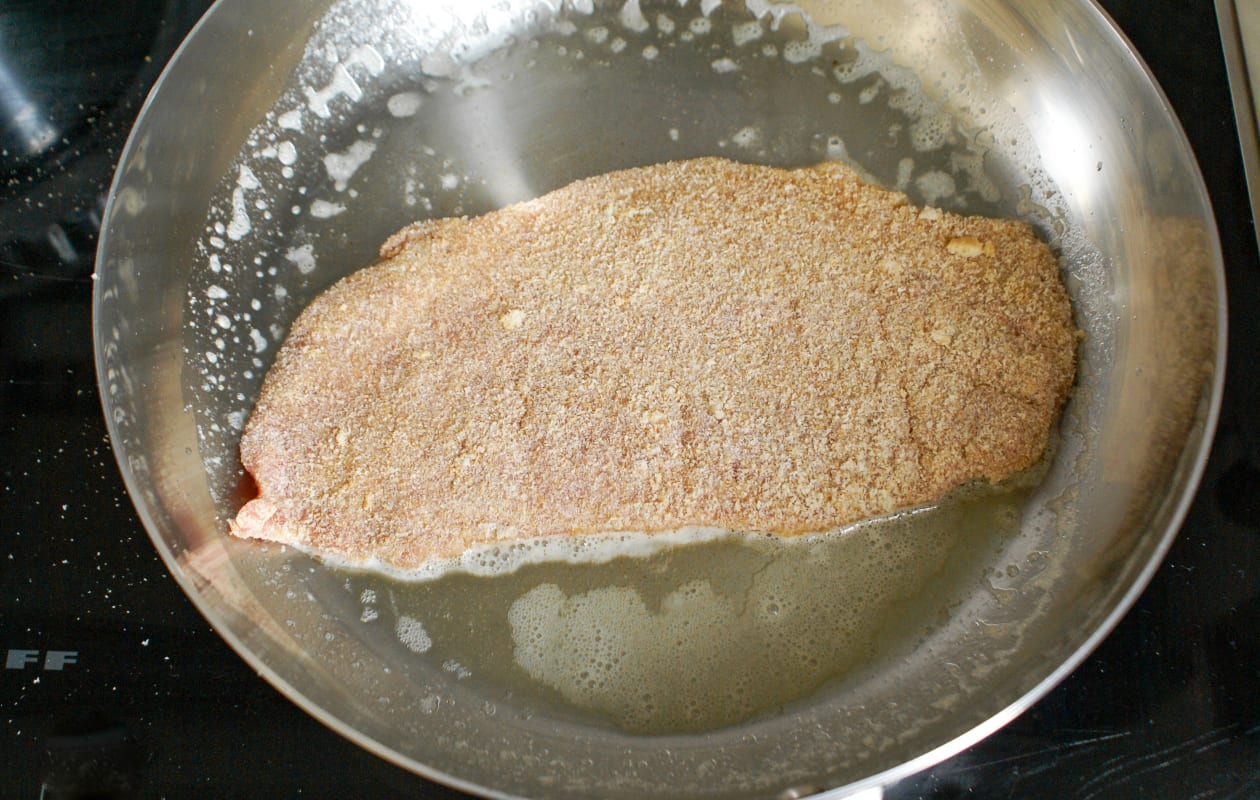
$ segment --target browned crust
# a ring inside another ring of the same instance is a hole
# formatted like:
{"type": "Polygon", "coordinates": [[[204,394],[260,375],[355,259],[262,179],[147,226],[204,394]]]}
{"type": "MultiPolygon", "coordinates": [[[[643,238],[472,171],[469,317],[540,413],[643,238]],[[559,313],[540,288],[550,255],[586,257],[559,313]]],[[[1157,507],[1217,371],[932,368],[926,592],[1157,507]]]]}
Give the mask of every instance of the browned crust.
{"type": "Polygon", "coordinates": [[[430,221],[409,226],[384,243],[381,263],[341,280],[300,315],[268,376],[241,445],[242,461],[258,483],[261,497],[241,509],[234,533],[288,542],[350,559],[375,558],[406,569],[484,543],[528,537],[628,530],[654,532],[695,525],[790,535],[820,531],[937,499],[972,479],[999,482],[1036,462],[1074,378],[1074,326],[1055,258],[1025,224],[914,208],[902,195],[872,187],[838,164],[790,171],[707,158],[600,175],[479,218],[430,221]]]}

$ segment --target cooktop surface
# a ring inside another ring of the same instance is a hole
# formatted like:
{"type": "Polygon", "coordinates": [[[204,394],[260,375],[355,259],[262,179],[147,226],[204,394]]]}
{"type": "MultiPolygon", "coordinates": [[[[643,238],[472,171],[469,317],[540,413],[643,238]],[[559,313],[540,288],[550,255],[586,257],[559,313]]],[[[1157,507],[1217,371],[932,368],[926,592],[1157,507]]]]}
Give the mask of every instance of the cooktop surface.
{"type": "MultiPolygon", "coordinates": [[[[19,798],[462,796],[380,760],[308,717],[251,670],[214,632],[167,574],[126,496],[107,438],[93,370],[91,305],[95,242],[112,170],[144,97],[181,39],[209,4],[203,0],[18,0],[0,5],[0,536],[0,797],[19,798]]],[[[1048,696],[999,732],[949,760],[885,790],[887,798],[1260,798],[1260,439],[1257,352],[1260,347],[1260,265],[1216,9],[1210,0],[1104,0],[1103,5],[1145,59],[1181,119],[1201,166],[1217,215],[1229,289],[1229,361],[1224,405],[1211,459],[1189,515],[1165,562],[1137,604],[1091,657],[1048,696]]]]}

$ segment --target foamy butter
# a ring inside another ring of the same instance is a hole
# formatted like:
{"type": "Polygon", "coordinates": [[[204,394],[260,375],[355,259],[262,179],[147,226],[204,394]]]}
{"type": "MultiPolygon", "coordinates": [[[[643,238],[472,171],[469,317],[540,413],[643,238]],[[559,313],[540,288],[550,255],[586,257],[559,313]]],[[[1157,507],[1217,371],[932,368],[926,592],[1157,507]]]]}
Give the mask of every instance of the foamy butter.
{"type": "Polygon", "coordinates": [[[432,641],[421,620],[404,615],[399,618],[395,627],[395,634],[401,643],[414,653],[423,653],[432,648],[432,641]]]}
{"type": "Polygon", "coordinates": [[[335,203],[321,199],[315,199],[310,206],[310,214],[317,219],[328,219],[344,213],[346,209],[345,205],[339,203],[335,203]]]}
{"type": "Polygon", "coordinates": [[[248,166],[240,165],[238,173],[238,179],[232,195],[232,215],[226,230],[227,237],[233,241],[238,241],[251,232],[252,226],[246,201],[246,192],[259,189],[261,184],[253,171],[248,166]]]}
{"type": "Polygon", "coordinates": [[[344,96],[351,102],[357,102],[363,99],[364,91],[351,73],[351,68],[362,68],[369,76],[377,76],[383,71],[385,64],[384,58],[370,45],[362,45],[354,50],[344,63],[335,63],[329,83],[319,89],[305,87],[304,91],[309,109],[322,119],[330,119],[333,114],[330,104],[338,97],[344,96]]]}
{"type": "Polygon", "coordinates": [[[869,657],[876,636],[891,607],[939,569],[955,538],[948,529],[914,531],[913,515],[812,539],[754,543],[750,549],[760,556],[756,568],[744,573],[688,576],[657,597],[632,585],[614,585],[568,593],[555,583],[542,583],[519,596],[508,612],[515,662],[532,678],[554,689],[575,705],[609,716],[619,725],[633,731],[694,730],[729,724],[796,699],[869,657]]]}
{"type": "Polygon", "coordinates": [[[731,32],[733,44],[737,47],[741,47],[746,44],[761,39],[763,35],[763,30],[761,24],[757,21],[738,23],[732,26],[731,32]]]}
{"type": "Polygon", "coordinates": [[[415,115],[422,104],[422,98],[419,92],[410,91],[393,94],[387,101],[387,109],[392,116],[398,118],[407,118],[415,115]]]}
{"type": "Polygon", "coordinates": [[[290,262],[295,265],[301,274],[307,275],[313,272],[316,266],[316,259],[314,253],[314,247],[310,242],[302,245],[290,248],[285,253],[285,258],[290,262]]]}
{"type": "MultiPolygon", "coordinates": [[[[456,573],[486,577],[502,576],[516,572],[525,566],[552,563],[575,565],[605,564],[622,557],[645,559],[672,548],[729,538],[738,538],[739,534],[721,528],[693,526],[670,531],[651,533],[624,531],[598,533],[579,536],[561,535],[529,538],[501,544],[482,544],[471,547],[456,557],[431,560],[414,569],[401,568],[375,558],[351,559],[320,554],[321,560],[336,568],[362,569],[381,573],[406,582],[431,581],[456,573]]],[[[301,545],[289,544],[301,551],[301,545]]]]}
{"type": "Polygon", "coordinates": [[[346,151],[329,153],[324,156],[323,162],[329,178],[333,181],[334,189],[339,192],[344,191],[352,177],[359,168],[368,161],[376,150],[376,144],[370,141],[360,140],[350,145],[346,151]]]}
{"type": "MultiPolygon", "coordinates": [[[[955,507],[901,515],[810,540],[762,542],[763,567],[745,574],[692,577],[657,600],[629,586],[612,586],[568,594],[554,584],[543,584],[520,596],[509,612],[516,662],[535,679],[550,686],[574,704],[606,714],[623,727],[635,731],[699,730],[730,724],[804,698],[823,684],[877,658],[882,636],[914,619],[931,619],[942,598],[932,579],[941,574],[977,509],[955,507]]],[[[1019,515],[999,506],[980,510],[985,523],[1009,530],[1019,515]]]]}
{"type": "Polygon", "coordinates": [[[310,110],[320,118],[327,119],[333,115],[329,104],[337,97],[344,96],[354,103],[363,98],[363,90],[344,65],[339,64],[334,67],[332,76],[328,84],[318,89],[308,87],[304,89],[310,110]]]}
{"type": "Polygon", "coordinates": [[[300,109],[292,109],[283,113],[276,118],[278,127],[283,130],[300,131],[303,129],[302,118],[300,109]]]}
{"type": "Polygon", "coordinates": [[[650,26],[641,9],[638,0],[627,0],[618,15],[619,21],[623,26],[632,31],[638,33],[644,33],[650,26]]]}
{"type": "Polygon", "coordinates": [[[932,170],[922,174],[915,179],[915,184],[928,206],[938,205],[941,200],[954,196],[956,189],[956,183],[953,177],[947,173],[937,170],[932,170]]]}
{"type": "Polygon", "coordinates": [[[746,126],[735,132],[730,139],[738,146],[746,149],[758,146],[762,141],[762,133],[757,127],[751,126],[746,126]]]}
{"type": "Polygon", "coordinates": [[[279,143],[276,148],[277,158],[282,165],[291,166],[297,162],[297,150],[295,145],[290,141],[285,140],[279,143]]]}
{"type": "Polygon", "coordinates": [[[1019,528],[1026,489],[961,492],[938,506],[907,511],[824,534],[784,538],[699,527],[652,535],[627,533],[545,539],[485,547],[407,574],[378,564],[360,564],[405,580],[388,584],[400,620],[424,620],[420,637],[414,621],[401,622],[397,632],[401,647],[417,654],[416,640],[425,642],[425,658],[457,661],[479,682],[592,722],[646,734],[710,730],[769,713],[806,698],[830,681],[843,680],[903,651],[941,620],[944,610],[984,580],[1001,540],[1019,528]]]}

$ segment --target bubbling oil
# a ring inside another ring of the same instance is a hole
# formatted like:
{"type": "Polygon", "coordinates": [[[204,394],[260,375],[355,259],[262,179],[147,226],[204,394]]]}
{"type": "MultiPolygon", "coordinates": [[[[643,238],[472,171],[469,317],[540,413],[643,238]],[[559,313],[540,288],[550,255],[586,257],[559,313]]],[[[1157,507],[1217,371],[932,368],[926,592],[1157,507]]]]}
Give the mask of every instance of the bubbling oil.
{"type": "Polygon", "coordinates": [[[905,652],[984,578],[1000,542],[1018,530],[1027,487],[962,491],[936,506],[908,511],[825,534],[785,539],[771,536],[731,535],[668,548],[648,556],[622,557],[599,563],[539,563],[497,575],[450,573],[422,583],[389,582],[387,592],[395,614],[423,627],[432,647],[424,653],[511,702],[574,720],[650,735],[712,730],[773,713],[851,675],[905,652]]]}

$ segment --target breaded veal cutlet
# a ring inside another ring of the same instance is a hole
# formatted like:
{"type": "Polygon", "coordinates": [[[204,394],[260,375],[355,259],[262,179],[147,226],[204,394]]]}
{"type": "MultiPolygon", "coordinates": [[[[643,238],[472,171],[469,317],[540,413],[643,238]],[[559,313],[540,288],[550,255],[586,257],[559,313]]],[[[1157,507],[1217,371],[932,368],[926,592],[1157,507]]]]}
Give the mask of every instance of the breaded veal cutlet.
{"type": "Polygon", "coordinates": [[[1074,379],[1076,329],[1054,254],[1023,222],[959,215],[911,205],[904,195],[870,185],[839,163],[791,170],[703,158],[606,173],[479,217],[422,221],[395,234],[381,248],[381,261],[338,282],[300,314],[267,377],[241,443],[241,460],[260,490],[231,525],[236,535],[275,540],[351,561],[373,559],[405,570],[482,545],[538,537],[623,531],[660,532],[696,525],[793,537],[936,501],[969,481],[1001,482],[1038,462],[1074,379]]]}

